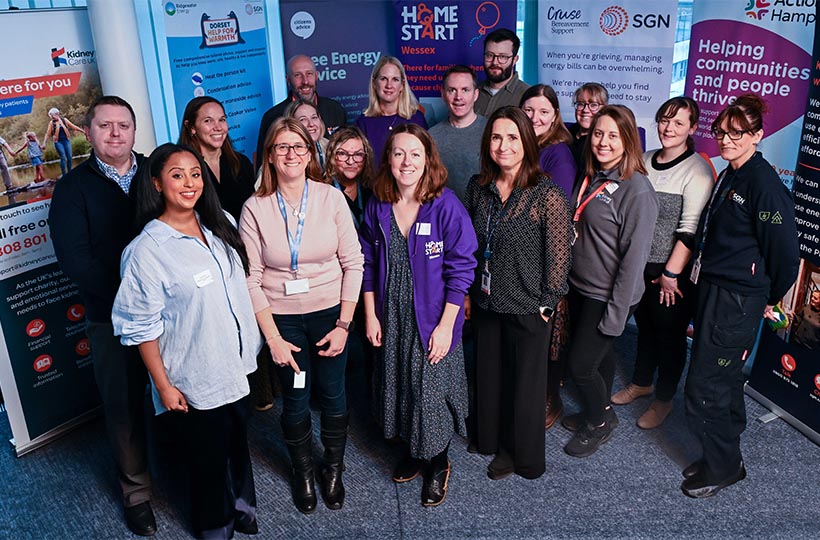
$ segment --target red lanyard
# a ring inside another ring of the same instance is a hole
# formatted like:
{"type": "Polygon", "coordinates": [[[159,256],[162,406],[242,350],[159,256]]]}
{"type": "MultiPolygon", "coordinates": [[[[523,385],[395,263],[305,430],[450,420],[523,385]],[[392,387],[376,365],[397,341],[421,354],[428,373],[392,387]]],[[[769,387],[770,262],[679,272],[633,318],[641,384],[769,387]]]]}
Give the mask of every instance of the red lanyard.
{"type": "Polygon", "coordinates": [[[574,224],[578,222],[587,204],[604,190],[611,182],[611,180],[606,181],[594,191],[582,202],[581,199],[589,184],[589,178],[587,175],[584,179],[581,187],[579,191],[576,203],[576,209],[573,220],[574,224]]]}

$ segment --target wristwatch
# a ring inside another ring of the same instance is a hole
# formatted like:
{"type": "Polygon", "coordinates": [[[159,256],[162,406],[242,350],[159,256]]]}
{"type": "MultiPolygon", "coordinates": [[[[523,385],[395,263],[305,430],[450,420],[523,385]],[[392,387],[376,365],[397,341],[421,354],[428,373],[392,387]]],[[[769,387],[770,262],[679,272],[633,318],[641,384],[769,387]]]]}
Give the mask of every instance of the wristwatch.
{"type": "Polygon", "coordinates": [[[348,333],[352,331],[353,330],[355,325],[354,321],[342,321],[341,319],[337,319],[335,325],[336,327],[341,328],[348,332],[348,333]]]}
{"type": "Polygon", "coordinates": [[[549,307],[543,306],[539,308],[540,314],[544,317],[548,319],[551,318],[554,312],[554,309],[549,307]]]}

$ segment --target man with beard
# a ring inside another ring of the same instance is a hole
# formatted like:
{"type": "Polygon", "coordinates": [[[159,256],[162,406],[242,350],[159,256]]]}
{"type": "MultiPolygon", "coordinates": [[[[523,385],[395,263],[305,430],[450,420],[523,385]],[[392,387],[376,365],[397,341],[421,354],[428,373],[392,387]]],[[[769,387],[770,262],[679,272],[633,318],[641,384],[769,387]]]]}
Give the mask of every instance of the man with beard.
{"type": "Polygon", "coordinates": [[[479,90],[479,95],[474,108],[475,112],[486,117],[490,116],[496,109],[509,105],[518,107],[523,93],[530,87],[518,78],[515,68],[518,58],[518,52],[520,45],[520,40],[515,33],[507,29],[502,28],[489,33],[484,40],[484,67],[486,78],[479,90]]]}
{"type": "Polygon", "coordinates": [[[305,101],[315,105],[327,129],[327,136],[341,126],[346,125],[346,114],[342,106],[335,100],[319,96],[316,92],[317,74],[314,62],[306,55],[295,55],[288,61],[286,78],[289,92],[287,97],[264,114],[260,126],[255,157],[255,164],[258,169],[263,151],[264,141],[269,128],[277,118],[284,116],[287,106],[291,103],[298,100],[305,101]]]}

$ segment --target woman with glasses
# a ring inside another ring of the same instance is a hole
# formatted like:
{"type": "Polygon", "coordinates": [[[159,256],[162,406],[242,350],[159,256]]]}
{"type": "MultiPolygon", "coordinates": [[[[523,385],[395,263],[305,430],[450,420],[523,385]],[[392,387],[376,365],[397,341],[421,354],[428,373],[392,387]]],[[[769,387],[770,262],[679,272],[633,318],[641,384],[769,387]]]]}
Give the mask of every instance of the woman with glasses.
{"type": "Polygon", "coordinates": [[[624,406],[639,397],[651,395],[655,389],[655,398],[636,423],[641,429],[654,429],[661,425],[672,409],[672,402],[686,362],[687,350],[686,332],[691,318],[693,290],[687,274],[697,223],[714,184],[711,166],[695,151],[692,136],[696,130],[700,112],[697,103],[689,97],[675,97],[662,104],[655,116],[661,148],[645,153],[643,157],[649,179],[656,191],[661,209],[655,228],[649,259],[644,270],[644,294],[634,315],[638,328],[638,343],[634,372],[630,383],[612,396],[611,403],[624,406]],[[657,371],[657,388],[652,386],[657,371]]]}
{"type": "Polygon", "coordinates": [[[540,170],[535,132],[529,119],[518,107],[508,106],[497,110],[488,119],[481,145],[481,172],[470,180],[466,193],[466,206],[478,239],[478,269],[470,292],[471,320],[475,334],[476,372],[477,447],[481,454],[496,454],[486,470],[490,479],[500,480],[514,473],[528,479],[539,478],[545,472],[545,408],[547,385],[547,360],[551,319],[560,299],[567,291],[567,276],[571,258],[571,228],[569,204],[563,191],[540,170]]]}
{"type": "Polygon", "coordinates": [[[365,258],[364,297],[367,337],[373,347],[381,347],[375,380],[377,417],[387,438],[400,437],[405,454],[394,470],[393,480],[398,483],[408,482],[423,474],[421,501],[424,506],[437,506],[445,500],[450,476],[449,445],[454,431],[465,436],[468,399],[461,335],[464,318],[462,306],[474,274],[476,241],[467,213],[455,193],[445,187],[447,174],[431,136],[420,126],[409,124],[397,127],[388,139],[386,157],[374,185],[375,197],[367,207],[360,235],[365,258]]]}
{"type": "Polygon", "coordinates": [[[418,102],[407,81],[403,65],[397,58],[390,56],[382,56],[373,68],[369,88],[369,104],[365,111],[356,121],[356,125],[365,135],[374,150],[374,163],[377,169],[381,161],[386,141],[393,130],[399,125],[407,123],[414,123],[426,129],[428,127],[418,102]]]}
{"type": "Polygon", "coordinates": [[[647,177],[633,112],[624,106],[610,105],[600,109],[591,126],[584,153],[586,157],[585,176],[573,193],[575,240],[573,246],[568,299],[571,322],[568,365],[581,398],[582,412],[562,418],[562,425],[575,434],[563,449],[567,454],[581,458],[589,456],[610,439],[619,422],[609,403],[616,362],[609,353],[641,298],[644,290],[643,271],[647,261],[659,208],[657,195],[647,177]]]}
{"type": "Polygon", "coordinates": [[[343,194],[330,185],[317,181],[320,177],[314,142],[302,124],[294,118],[279,118],[270,128],[264,144],[260,188],[245,204],[240,221],[240,234],[247,247],[249,263],[248,285],[257,321],[276,365],[283,393],[282,427],[292,466],[291,490],[295,505],[302,513],[311,513],[316,509],[310,409],[311,381],[315,382],[321,410],[321,439],[324,446],[324,463],[317,475],[325,505],[332,509],[342,508],[345,495],[342,476],[348,420],[345,386],[348,335],[361,284],[363,259],[355,228],[343,194]]]}
{"type": "Polygon", "coordinates": [[[252,164],[248,158],[235,150],[229,136],[227,118],[222,104],[217,99],[207,96],[193,98],[187,105],[183,115],[182,127],[180,131],[179,144],[192,147],[202,156],[208,167],[209,176],[213,181],[222,207],[238,221],[244,202],[253,194],[255,178],[252,164]]]}
{"type": "Polygon", "coordinates": [[[763,137],[763,117],[767,109],[765,102],[755,94],[744,94],[718,114],[711,127],[721,156],[729,164],[720,174],[711,196],[700,219],[694,245],[691,279],[698,287],[694,319],[694,335],[685,393],[687,419],[702,448],[702,457],[684,469],[681,488],[685,495],[695,498],[710,497],[720,490],[745,478],[746,472],[740,449],[740,435],[746,427],[742,367],[755,342],[761,317],[777,321],[773,308],[796,280],[799,255],[793,200],[772,166],[757,149],[763,137]]]}
{"type": "Polygon", "coordinates": [[[288,105],[285,111],[285,116],[297,119],[306,129],[315,145],[316,149],[317,158],[321,171],[325,170],[327,159],[328,140],[325,138],[326,128],[316,106],[312,103],[301,100],[297,100],[288,105]]]}
{"type": "Polygon", "coordinates": [[[328,161],[325,171],[325,179],[344,194],[356,227],[358,230],[362,222],[365,208],[372,194],[371,186],[374,175],[373,154],[372,148],[363,133],[356,126],[345,126],[338,129],[331,137],[328,147],[328,161]]]}
{"type": "Polygon", "coordinates": [[[568,145],[572,142],[572,137],[561,119],[558,97],[553,89],[549,85],[537,84],[526,90],[520,101],[520,107],[532,122],[539,148],[539,163],[543,172],[547,174],[557,185],[563,189],[568,198],[571,194],[577,173],[577,167],[571,151],[568,145]]]}
{"type": "Polygon", "coordinates": [[[586,140],[590,131],[594,117],[600,109],[608,104],[609,96],[607,89],[601,84],[593,82],[587,82],[575,91],[572,103],[575,111],[576,123],[569,126],[569,130],[572,137],[570,147],[579,169],[583,171],[586,166],[586,158],[583,153],[586,146],[586,140]]]}

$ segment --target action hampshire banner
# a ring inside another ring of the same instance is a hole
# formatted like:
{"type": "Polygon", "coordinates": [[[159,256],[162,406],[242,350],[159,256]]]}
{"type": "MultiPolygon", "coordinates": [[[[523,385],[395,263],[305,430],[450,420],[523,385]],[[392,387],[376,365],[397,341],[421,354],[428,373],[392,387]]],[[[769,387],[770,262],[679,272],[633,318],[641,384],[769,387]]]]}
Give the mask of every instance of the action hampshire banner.
{"type": "Polygon", "coordinates": [[[479,1],[449,1],[443,0],[425,3],[412,0],[394,0],[394,10],[396,55],[404,65],[409,85],[417,97],[441,97],[441,81],[445,72],[454,64],[470,65],[478,74],[483,73],[483,43],[485,35],[495,30],[503,28],[516,31],[516,2],[512,0],[479,1]]]}
{"type": "MultiPolygon", "coordinates": [[[[91,351],[85,333],[84,309],[75,286],[59,269],[53,249],[48,222],[51,192],[61,173],[60,159],[53,140],[43,137],[51,123],[50,110],[55,107],[70,125],[80,125],[87,108],[101,93],[95,52],[86,9],[8,11],[0,12],[0,33],[7,42],[21,45],[7,51],[0,69],[0,170],[4,185],[0,198],[0,383],[5,400],[17,455],[21,455],[40,446],[96,413],[99,402],[94,380],[91,351]],[[44,147],[41,159],[30,153],[40,146],[44,147]],[[48,40],[33,39],[47,28],[48,40]]],[[[89,146],[83,133],[71,129],[69,144],[76,160],[86,160],[89,146]]],[[[67,155],[62,166],[66,167],[73,160],[67,155]]]]}
{"type": "Polygon", "coordinates": [[[787,328],[774,331],[765,325],[747,389],[748,393],[773,410],[820,445],[820,33],[816,33],[809,82],[803,83],[808,89],[807,109],[802,119],[802,130],[793,187],[796,218],[802,258],[796,283],[783,300],[782,309],[790,316],[790,324],[787,328]]]}
{"type": "Polygon", "coordinates": [[[712,157],[716,169],[720,171],[727,165],[719,156],[716,143],[710,134],[711,125],[718,114],[736,96],[750,92],[757,94],[767,101],[770,111],[764,122],[765,137],[760,147],[788,187],[792,185],[802,118],[806,104],[815,16],[814,2],[795,2],[791,0],[708,0],[694,3],[693,20],[685,93],[699,103],[701,110],[700,125],[694,137],[698,149],[712,157]]]}
{"type": "Polygon", "coordinates": [[[571,101],[575,90],[586,82],[597,82],[606,87],[610,95],[610,102],[628,106],[635,114],[638,125],[646,129],[649,147],[656,147],[658,142],[655,130],[650,128],[653,123],[656,110],[669,97],[671,81],[677,7],[677,0],[627,0],[611,5],[594,0],[576,0],[570,3],[562,0],[539,0],[538,48],[539,80],[553,87],[562,103],[562,117],[565,122],[575,123],[571,101]]]}

